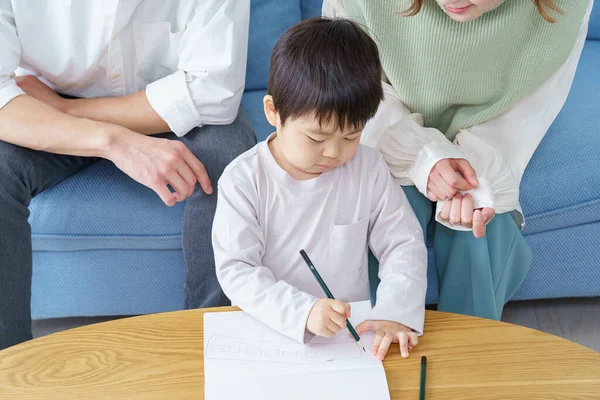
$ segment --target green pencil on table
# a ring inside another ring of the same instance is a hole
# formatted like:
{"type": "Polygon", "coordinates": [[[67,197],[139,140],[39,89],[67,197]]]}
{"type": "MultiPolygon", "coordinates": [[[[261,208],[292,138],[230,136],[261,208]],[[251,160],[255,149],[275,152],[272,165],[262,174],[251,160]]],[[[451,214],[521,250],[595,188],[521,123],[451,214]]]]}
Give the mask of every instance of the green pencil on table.
{"type": "MultiPolygon", "coordinates": [[[[319,273],[314,266],[312,262],[304,250],[300,250],[300,253],[305,262],[316,279],[324,292],[329,299],[335,300],[334,296],[330,291],[322,278],[319,273]]],[[[347,324],[347,328],[359,346],[366,352],[365,348],[361,341],[359,336],[352,325],[349,320],[346,320],[347,324]]]]}
{"type": "Polygon", "coordinates": [[[420,387],[420,395],[419,399],[421,400],[425,400],[425,392],[426,372],[426,363],[427,359],[426,356],[422,356],[421,361],[421,366],[420,387]]]}

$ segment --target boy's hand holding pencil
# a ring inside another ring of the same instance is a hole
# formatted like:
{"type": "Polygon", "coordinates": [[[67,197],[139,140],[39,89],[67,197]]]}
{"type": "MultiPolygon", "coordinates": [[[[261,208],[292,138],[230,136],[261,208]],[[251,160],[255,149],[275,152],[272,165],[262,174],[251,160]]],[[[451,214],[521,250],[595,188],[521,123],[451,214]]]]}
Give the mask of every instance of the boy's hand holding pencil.
{"type": "Polygon", "coordinates": [[[317,335],[330,338],[336,335],[336,333],[345,328],[346,328],[346,321],[350,316],[351,309],[349,304],[341,301],[326,298],[322,298],[315,303],[309,315],[306,326],[309,331],[317,335]]]}
{"type": "MultiPolygon", "coordinates": [[[[327,319],[319,320],[319,316],[328,315],[331,322],[334,316],[336,319],[335,325],[338,325],[339,317],[335,317],[331,312],[343,316],[345,325],[356,342],[361,349],[366,352],[366,350],[354,328],[348,319],[350,316],[350,305],[336,300],[317,270],[313,264],[305,250],[300,250],[301,255],[306,264],[326,295],[328,299],[322,299],[316,302],[312,309],[308,319],[310,322],[312,313],[319,302],[324,309],[322,312],[317,309],[316,315],[311,323],[312,324],[316,322],[317,328],[327,325],[327,319]]],[[[337,329],[334,325],[332,329],[337,329]]],[[[307,320],[307,329],[309,329],[307,320]]]]}

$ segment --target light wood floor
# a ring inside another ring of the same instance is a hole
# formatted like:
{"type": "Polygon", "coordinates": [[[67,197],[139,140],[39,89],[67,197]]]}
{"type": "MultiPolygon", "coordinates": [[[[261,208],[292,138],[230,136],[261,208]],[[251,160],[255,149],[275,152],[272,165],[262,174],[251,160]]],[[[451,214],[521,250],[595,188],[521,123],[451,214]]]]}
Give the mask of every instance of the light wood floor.
{"type": "MultiPolygon", "coordinates": [[[[565,338],[600,352],[600,297],[597,298],[542,300],[509,303],[505,308],[502,320],[508,322],[539,330],[565,338]]],[[[89,318],[76,318],[38,320],[33,322],[33,328],[34,338],[63,330],[85,325],[114,319],[119,317],[99,317],[89,318]]]]}
{"type": "Polygon", "coordinates": [[[505,309],[502,320],[508,322],[539,330],[565,338],[600,352],[600,298],[584,298],[582,299],[566,299],[531,301],[509,303],[505,309]]]}

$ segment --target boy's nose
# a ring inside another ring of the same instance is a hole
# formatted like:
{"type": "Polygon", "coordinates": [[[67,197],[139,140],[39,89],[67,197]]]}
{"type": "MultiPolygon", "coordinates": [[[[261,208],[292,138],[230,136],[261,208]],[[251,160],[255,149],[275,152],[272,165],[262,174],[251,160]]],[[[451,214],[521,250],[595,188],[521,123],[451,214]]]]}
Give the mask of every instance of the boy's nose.
{"type": "Polygon", "coordinates": [[[323,153],[324,157],[332,159],[336,159],[340,154],[340,150],[339,146],[335,145],[331,145],[326,147],[323,153]]]}

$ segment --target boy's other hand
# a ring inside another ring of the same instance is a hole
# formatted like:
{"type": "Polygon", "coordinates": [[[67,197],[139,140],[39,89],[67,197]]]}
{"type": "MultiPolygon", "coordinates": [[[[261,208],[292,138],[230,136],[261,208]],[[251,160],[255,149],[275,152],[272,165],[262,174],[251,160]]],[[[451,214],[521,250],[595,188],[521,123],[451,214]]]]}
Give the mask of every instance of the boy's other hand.
{"type": "Polygon", "coordinates": [[[409,350],[412,350],[418,343],[418,339],[417,334],[407,327],[401,324],[392,321],[380,320],[367,320],[358,325],[355,329],[358,335],[368,331],[374,331],[375,335],[371,352],[378,360],[383,360],[389,349],[391,343],[399,343],[400,352],[402,357],[405,358],[409,356],[409,350]]]}
{"type": "Polygon", "coordinates": [[[346,328],[346,321],[350,316],[351,308],[349,304],[341,301],[324,298],[317,301],[310,312],[307,322],[307,329],[314,334],[330,338],[334,336],[342,329],[346,328]]]}

